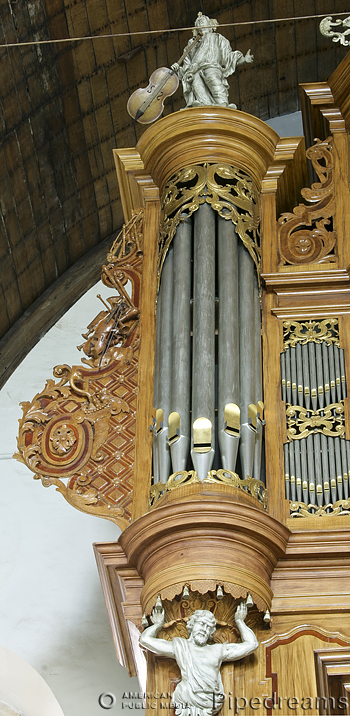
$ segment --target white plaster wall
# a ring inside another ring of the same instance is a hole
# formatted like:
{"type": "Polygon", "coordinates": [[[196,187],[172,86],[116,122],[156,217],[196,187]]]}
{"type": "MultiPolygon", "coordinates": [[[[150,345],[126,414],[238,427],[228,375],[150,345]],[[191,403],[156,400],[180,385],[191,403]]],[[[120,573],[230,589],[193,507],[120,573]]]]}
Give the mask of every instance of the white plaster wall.
{"type": "Polygon", "coordinates": [[[0,716],[64,716],[63,712],[50,688],[41,676],[21,657],[9,650],[0,646],[0,698],[4,700],[0,702],[0,716]]]}
{"type": "MultiPolygon", "coordinates": [[[[105,297],[113,293],[100,283],[89,291],[46,335],[25,359],[0,392],[0,479],[1,491],[0,514],[0,646],[11,650],[29,662],[43,677],[58,699],[65,716],[102,716],[106,711],[97,703],[100,693],[111,692],[116,696],[116,704],[108,713],[117,716],[121,713],[121,697],[124,691],[138,691],[137,678],[129,679],[126,671],[117,661],[92,547],[93,541],[116,541],[121,531],[112,523],[80,512],[69,506],[53,486],[45,489],[26,467],[10,457],[15,452],[18,420],[22,413],[18,402],[32,399],[44,386],[46,378],[52,378],[52,367],[60,363],[80,363],[81,353],[74,347],[82,342],[81,333],[102,307],[96,296],[99,292],[105,297]]],[[[6,701],[0,692],[0,701],[6,701]]]]}

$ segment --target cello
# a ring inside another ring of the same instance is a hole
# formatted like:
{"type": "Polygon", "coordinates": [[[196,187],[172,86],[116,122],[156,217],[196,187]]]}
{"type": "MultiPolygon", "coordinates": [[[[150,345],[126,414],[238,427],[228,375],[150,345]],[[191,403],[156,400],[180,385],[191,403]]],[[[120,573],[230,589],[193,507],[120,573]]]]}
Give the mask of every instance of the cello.
{"type": "MultiPolygon", "coordinates": [[[[130,116],[141,124],[147,124],[151,123],[160,117],[164,108],[164,100],[169,96],[175,93],[179,85],[179,80],[174,70],[165,67],[161,67],[154,71],[150,78],[148,88],[139,88],[131,95],[127,103],[127,110],[130,116]]],[[[177,64],[180,65],[195,45],[202,37],[202,33],[198,32],[195,38],[188,48],[183,53],[177,64]]]]}

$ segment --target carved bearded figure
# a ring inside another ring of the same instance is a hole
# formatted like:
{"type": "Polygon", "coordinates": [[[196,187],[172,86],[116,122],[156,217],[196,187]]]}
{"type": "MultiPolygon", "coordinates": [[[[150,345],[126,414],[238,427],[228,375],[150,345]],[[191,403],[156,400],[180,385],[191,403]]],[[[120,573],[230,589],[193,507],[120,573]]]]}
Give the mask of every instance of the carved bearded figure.
{"type": "Polygon", "coordinates": [[[165,618],[163,608],[156,605],[150,617],[154,625],[146,628],[140,638],[140,644],[156,654],[175,658],[181,672],[181,682],[177,685],[173,695],[176,716],[216,716],[220,711],[225,698],[220,670],[223,661],[236,660],[252,653],[259,645],[253,632],[244,622],[247,612],[247,606],[243,603],[237,607],[235,618],[242,639],[242,643],[233,643],[223,644],[219,643],[207,644],[216,629],[216,621],[214,615],[209,610],[196,610],[188,621],[187,626],[189,638],[175,637],[170,641],[156,638],[158,631],[162,628],[165,618]]]}
{"type": "MultiPolygon", "coordinates": [[[[245,63],[252,63],[253,55],[248,51],[245,56],[239,50],[233,51],[228,40],[216,31],[218,23],[215,19],[211,19],[200,12],[195,23],[197,30],[193,31],[195,38],[200,30],[202,37],[185,58],[181,67],[176,63],[171,66],[182,82],[184,98],[186,103],[186,107],[212,105],[229,106],[236,109],[236,104],[229,104],[228,99],[229,87],[227,77],[235,72],[236,66],[245,63]]],[[[192,39],[186,47],[185,51],[193,41],[192,39]]]]}

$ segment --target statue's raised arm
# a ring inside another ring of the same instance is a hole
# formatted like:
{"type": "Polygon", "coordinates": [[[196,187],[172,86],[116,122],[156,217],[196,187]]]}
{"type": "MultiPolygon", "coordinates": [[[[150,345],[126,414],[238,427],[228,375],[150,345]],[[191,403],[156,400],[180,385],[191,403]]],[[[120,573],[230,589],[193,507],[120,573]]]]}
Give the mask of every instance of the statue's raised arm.
{"type": "Polygon", "coordinates": [[[158,599],[151,617],[153,625],[146,628],[140,638],[140,645],[159,655],[175,658],[181,672],[181,680],[176,687],[173,696],[176,715],[187,716],[217,716],[225,699],[220,670],[223,661],[235,660],[251,654],[258,646],[258,642],[253,632],[245,623],[247,609],[245,604],[239,605],[236,611],[235,619],[242,639],[242,643],[224,644],[218,643],[208,644],[208,641],[216,630],[216,620],[212,612],[205,610],[196,610],[187,621],[187,629],[190,638],[175,637],[170,641],[156,638],[158,633],[164,624],[164,612],[158,599]]]}
{"type": "Polygon", "coordinates": [[[157,634],[163,627],[165,620],[164,608],[157,602],[152,612],[151,616],[152,626],[146,628],[140,637],[140,645],[146,648],[150,651],[158,655],[171,657],[175,658],[174,652],[172,646],[172,642],[162,639],[157,638],[157,634]]]}
{"type": "Polygon", "coordinates": [[[253,62],[253,56],[249,50],[245,55],[238,50],[233,51],[228,40],[216,31],[218,23],[215,19],[211,19],[199,12],[195,24],[196,29],[193,33],[195,37],[200,31],[201,37],[185,59],[181,68],[176,62],[172,67],[182,81],[183,91],[186,107],[191,107],[211,105],[229,106],[236,109],[236,105],[229,103],[228,95],[229,86],[226,78],[235,71],[237,65],[253,62]]]}
{"type": "Polygon", "coordinates": [[[224,644],[224,650],[223,661],[235,660],[247,656],[255,651],[259,645],[256,637],[254,633],[245,623],[245,619],[247,615],[247,607],[243,601],[237,608],[235,616],[235,620],[241,636],[241,643],[224,644]]]}

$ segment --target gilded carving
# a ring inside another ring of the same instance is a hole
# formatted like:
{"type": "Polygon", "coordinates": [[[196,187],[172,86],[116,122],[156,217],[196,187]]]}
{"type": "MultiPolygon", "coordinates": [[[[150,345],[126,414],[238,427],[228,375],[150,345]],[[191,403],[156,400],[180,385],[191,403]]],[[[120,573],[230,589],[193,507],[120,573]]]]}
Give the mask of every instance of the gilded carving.
{"type": "MultiPolygon", "coordinates": [[[[235,473],[228,470],[221,469],[209,471],[206,478],[203,482],[224,484],[236,488],[242,489],[250,493],[254,497],[263,505],[264,509],[267,509],[267,491],[263,482],[254,478],[249,477],[242,479],[235,473]]],[[[157,501],[162,493],[176,489],[182,485],[197,484],[201,482],[195,470],[189,471],[180,471],[172,474],[166,483],[159,482],[152,485],[150,493],[150,505],[153,506],[157,501]]]]}
{"type": "Polygon", "coordinates": [[[306,155],[310,159],[320,181],[312,184],[311,188],[303,188],[301,194],[311,205],[301,204],[294,208],[292,213],[286,212],[281,215],[278,221],[279,228],[278,233],[281,264],[295,264],[332,262],[336,260],[335,250],[336,240],[336,233],[333,229],[332,224],[335,208],[334,197],[334,179],[333,172],[334,166],[332,138],[330,137],[323,142],[316,138],[316,144],[307,150],[306,155]]]}
{"type": "Polygon", "coordinates": [[[158,270],[158,283],[166,254],[183,215],[189,217],[204,203],[209,203],[220,216],[234,223],[238,234],[252,257],[260,274],[259,215],[259,207],[258,192],[250,177],[242,171],[223,163],[213,164],[205,163],[184,168],[175,174],[165,186],[161,202],[162,209],[160,227],[158,270]]]}
{"type": "MultiPolygon", "coordinates": [[[[236,642],[239,636],[239,632],[237,628],[234,616],[239,602],[242,601],[242,597],[236,598],[226,593],[222,598],[218,599],[215,591],[208,591],[203,594],[197,591],[191,591],[189,597],[184,598],[180,595],[171,600],[167,599],[163,600],[163,604],[165,613],[165,625],[159,633],[159,637],[170,640],[175,636],[187,637],[186,623],[195,610],[210,610],[214,615],[216,620],[217,626],[213,639],[214,643],[236,642]]],[[[251,628],[255,628],[261,624],[261,614],[255,606],[249,610],[246,620],[247,625],[251,628]]]]}
{"type": "Polygon", "coordinates": [[[343,500],[339,500],[333,504],[330,503],[323,506],[318,506],[314,504],[307,504],[303,502],[290,502],[290,516],[296,518],[308,517],[312,516],[317,517],[333,517],[339,515],[346,515],[350,514],[350,499],[343,500]]]}
{"type": "Polygon", "coordinates": [[[333,403],[315,411],[296,405],[286,404],[287,426],[287,437],[288,441],[302,439],[313,433],[321,433],[330,437],[345,437],[345,426],[344,401],[337,403],[333,403]]]}
{"type": "Polygon", "coordinates": [[[124,529],[131,518],[137,377],[138,369],[139,331],[138,327],[140,286],[142,263],[142,212],[133,218],[117,237],[107,258],[108,264],[102,268],[102,281],[117,292],[89,326],[81,347],[87,357],[82,359],[83,365],[72,366],[62,365],[54,367],[54,376],[58,381],[48,380],[43,391],[37,394],[31,402],[22,403],[23,415],[20,422],[17,459],[25,463],[46,488],[53,484],[69,503],[78,509],[115,521],[124,529]],[[132,290],[126,291],[127,282],[132,290]]]}
{"type": "Polygon", "coordinates": [[[309,342],[320,343],[323,341],[328,345],[334,344],[339,347],[339,339],[338,318],[329,318],[321,320],[310,320],[302,322],[294,321],[283,321],[283,346],[285,351],[289,347],[293,347],[298,343],[305,344],[309,342]]]}

